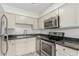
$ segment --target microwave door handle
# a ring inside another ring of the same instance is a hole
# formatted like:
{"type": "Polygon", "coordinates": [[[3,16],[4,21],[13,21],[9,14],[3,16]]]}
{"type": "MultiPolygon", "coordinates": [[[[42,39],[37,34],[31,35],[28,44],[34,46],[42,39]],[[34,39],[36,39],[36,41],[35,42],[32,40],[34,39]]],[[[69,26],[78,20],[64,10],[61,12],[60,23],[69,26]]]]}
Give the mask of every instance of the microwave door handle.
{"type": "Polygon", "coordinates": [[[5,27],[6,35],[7,34],[9,33],[7,33],[8,27],[8,20],[6,16],[4,14],[1,18],[1,33],[2,35],[1,40],[1,51],[4,56],[7,54],[8,50],[8,35],[7,35],[6,36],[6,38],[5,37],[5,34],[2,34],[2,31],[3,30],[2,28],[3,24],[2,26],[3,22],[4,21],[2,21],[5,16],[6,22],[6,29],[5,27]],[[5,39],[6,39],[6,51],[4,53],[3,50],[3,44],[2,43],[4,39],[5,39]]]}

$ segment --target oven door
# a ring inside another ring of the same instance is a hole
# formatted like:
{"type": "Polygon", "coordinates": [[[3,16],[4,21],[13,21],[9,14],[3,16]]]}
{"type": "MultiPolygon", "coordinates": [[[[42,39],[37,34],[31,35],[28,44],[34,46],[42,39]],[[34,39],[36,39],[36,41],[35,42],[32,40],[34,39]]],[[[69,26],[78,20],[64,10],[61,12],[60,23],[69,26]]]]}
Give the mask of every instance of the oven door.
{"type": "Polygon", "coordinates": [[[41,55],[44,56],[55,56],[55,43],[48,42],[43,40],[41,40],[41,55]]]}

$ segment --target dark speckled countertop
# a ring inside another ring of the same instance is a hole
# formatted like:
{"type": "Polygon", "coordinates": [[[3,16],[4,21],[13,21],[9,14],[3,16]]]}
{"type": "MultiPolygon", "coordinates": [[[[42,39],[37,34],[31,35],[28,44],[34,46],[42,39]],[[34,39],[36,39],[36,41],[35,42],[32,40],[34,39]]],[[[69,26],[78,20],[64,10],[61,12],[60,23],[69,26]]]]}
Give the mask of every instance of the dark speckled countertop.
{"type": "Polygon", "coordinates": [[[50,42],[55,42],[57,44],[67,47],[77,50],[79,50],[79,38],[66,37],[62,38],[64,39],[59,41],[51,40],[47,40],[51,38],[49,37],[54,37],[47,34],[29,34],[23,35],[25,34],[21,34],[19,35],[9,35],[9,40],[20,39],[25,38],[29,38],[36,37],[40,36],[41,37],[39,38],[44,37],[48,39],[42,39],[50,42]]]}
{"type": "MultiPolygon", "coordinates": [[[[79,50],[79,41],[73,41],[69,39],[70,40],[65,41],[67,40],[55,41],[56,45],[57,44],[70,48],[75,50],[79,50]]],[[[65,39],[66,39],[66,38],[65,37],[65,39]]]]}
{"type": "Polygon", "coordinates": [[[19,34],[15,35],[8,35],[10,39],[11,38],[18,38],[16,37],[26,38],[35,37],[40,35],[41,36],[49,37],[49,35],[47,34],[25,34],[27,35],[23,34],[19,34]]]}

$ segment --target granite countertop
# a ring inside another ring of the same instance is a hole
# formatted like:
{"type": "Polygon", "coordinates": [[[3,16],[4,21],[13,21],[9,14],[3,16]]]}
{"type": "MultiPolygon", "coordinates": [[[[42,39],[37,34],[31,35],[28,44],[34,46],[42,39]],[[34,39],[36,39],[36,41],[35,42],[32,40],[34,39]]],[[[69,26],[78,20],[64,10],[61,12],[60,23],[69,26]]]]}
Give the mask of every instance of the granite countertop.
{"type": "Polygon", "coordinates": [[[38,37],[42,38],[40,37],[45,37],[45,39],[42,39],[48,41],[53,43],[53,42],[60,45],[71,48],[77,50],[79,50],[79,38],[74,38],[68,37],[64,37],[64,39],[59,41],[51,40],[47,40],[51,38],[49,37],[53,37],[47,34],[29,34],[23,35],[25,34],[21,34],[19,35],[9,35],[9,40],[12,40],[16,38],[16,39],[29,38],[40,36],[38,37]],[[20,38],[20,36],[21,36],[21,37],[20,38]],[[46,38],[47,38],[47,39],[46,40],[46,38]]]}
{"type": "Polygon", "coordinates": [[[19,34],[13,35],[11,34],[7,36],[9,36],[9,40],[17,39],[30,38],[31,38],[39,36],[49,37],[51,35],[46,34],[42,34],[38,33],[40,34],[25,34],[27,35],[23,34],[19,34]]]}
{"type": "Polygon", "coordinates": [[[75,50],[79,50],[79,43],[77,44],[76,45],[73,41],[72,43],[64,41],[65,42],[60,41],[56,42],[58,41],[54,42],[59,45],[67,47],[75,50]]]}

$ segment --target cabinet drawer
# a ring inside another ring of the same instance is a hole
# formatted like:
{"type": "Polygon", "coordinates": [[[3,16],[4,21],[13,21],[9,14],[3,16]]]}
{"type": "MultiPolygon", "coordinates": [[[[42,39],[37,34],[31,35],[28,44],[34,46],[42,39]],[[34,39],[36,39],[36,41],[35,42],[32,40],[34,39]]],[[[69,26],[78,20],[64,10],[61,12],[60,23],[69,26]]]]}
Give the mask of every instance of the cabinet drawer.
{"type": "Polygon", "coordinates": [[[56,48],[59,52],[59,50],[62,51],[63,51],[63,53],[69,54],[71,56],[78,56],[78,50],[76,50],[66,47],[59,45],[56,44],[56,48]]]}
{"type": "Polygon", "coordinates": [[[64,47],[64,49],[63,50],[68,54],[72,56],[78,56],[78,50],[75,50],[70,48],[64,47]]]}
{"type": "Polygon", "coordinates": [[[59,50],[63,51],[65,48],[63,46],[56,44],[56,49],[59,50]]]}
{"type": "Polygon", "coordinates": [[[59,50],[56,50],[56,56],[63,56],[63,51],[59,50]]]}

